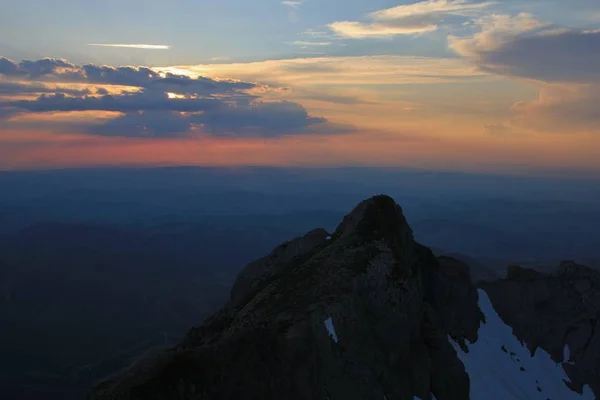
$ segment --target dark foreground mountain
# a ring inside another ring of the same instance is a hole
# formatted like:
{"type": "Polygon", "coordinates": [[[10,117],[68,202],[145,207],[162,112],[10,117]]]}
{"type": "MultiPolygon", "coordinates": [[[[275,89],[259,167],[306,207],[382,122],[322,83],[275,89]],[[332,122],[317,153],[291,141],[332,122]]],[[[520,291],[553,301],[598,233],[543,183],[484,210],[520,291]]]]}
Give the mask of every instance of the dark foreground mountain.
{"type": "MultiPolygon", "coordinates": [[[[259,399],[388,399],[411,400],[417,397],[423,399],[454,400],[487,398],[556,399],[583,398],[562,381],[566,376],[561,365],[532,357],[517,340],[495,312],[486,293],[473,286],[468,265],[449,257],[435,257],[431,251],[413,240],[412,232],[397,204],[388,196],[376,196],[361,203],[344,219],[332,235],[319,229],[279,246],[269,255],[247,266],[238,276],[228,305],[206,321],[203,326],[191,329],[184,340],[174,348],[139,361],[129,369],[101,383],[90,392],[89,400],[259,399]]],[[[577,372],[571,388],[578,390],[598,376],[577,372]]],[[[585,369],[587,365],[575,358],[573,362],[585,369]]],[[[541,306],[556,307],[558,302],[547,302],[541,306]]],[[[489,285],[496,289],[505,281],[489,285]]],[[[498,303],[509,304],[499,295],[498,303]]],[[[587,390],[584,398],[593,398],[587,390]]]]}

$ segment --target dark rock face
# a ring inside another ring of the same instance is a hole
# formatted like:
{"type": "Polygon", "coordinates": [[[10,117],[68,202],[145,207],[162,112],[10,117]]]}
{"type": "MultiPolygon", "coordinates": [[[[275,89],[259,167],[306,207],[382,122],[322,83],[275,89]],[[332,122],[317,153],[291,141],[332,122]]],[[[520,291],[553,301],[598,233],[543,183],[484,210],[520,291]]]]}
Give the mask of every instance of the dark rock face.
{"type": "Polygon", "coordinates": [[[199,327],[191,329],[183,342],[171,350],[138,362],[128,370],[97,386],[89,395],[89,399],[173,400],[180,399],[334,399],[412,400],[414,396],[430,400],[432,393],[439,400],[469,400],[469,378],[449,341],[449,336],[464,346],[465,340],[475,341],[482,315],[477,305],[478,297],[466,265],[450,258],[436,259],[430,250],[416,243],[400,208],[388,196],[377,196],[360,203],[342,222],[330,238],[325,230],[317,230],[280,246],[268,256],[251,264],[242,271],[235,284],[229,304],[199,327]],[[331,321],[336,332],[329,332],[324,321],[331,321]]]}
{"type": "Polygon", "coordinates": [[[524,342],[532,353],[541,348],[550,354],[553,360],[562,364],[571,381],[569,387],[578,392],[582,391],[583,385],[588,384],[597,398],[600,398],[600,272],[571,262],[563,262],[553,274],[546,274],[516,266],[509,267],[506,279],[480,285],[488,294],[496,310],[505,323],[513,328],[514,335],[520,340],[524,342]],[[569,347],[570,358],[565,360],[564,353],[565,346],[569,347]]]}
{"type": "Polygon", "coordinates": [[[291,260],[298,259],[310,253],[317,247],[325,243],[329,235],[324,229],[317,229],[308,233],[302,237],[296,238],[280,245],[267,256],[253,262],[248,265],[238,274],[231,293],[231,306],[235,306],[254,294],[260,288],[279,274],[291,260]]]}

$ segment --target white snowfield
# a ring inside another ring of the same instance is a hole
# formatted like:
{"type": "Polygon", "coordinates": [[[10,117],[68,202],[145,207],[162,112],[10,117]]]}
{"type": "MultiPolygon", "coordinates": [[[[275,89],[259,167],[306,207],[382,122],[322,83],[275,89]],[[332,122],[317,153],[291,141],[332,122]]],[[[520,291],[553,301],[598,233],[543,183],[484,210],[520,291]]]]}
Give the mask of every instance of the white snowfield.
{"type": "Polygon", "coordinates": [[[594,400],[594,396],[591,390],[586,385],[583,395],[573,392],[563,382],[568,379],[561,365],[554,362],[544,350],[538,349],[533,357],[526,348],[512,335],[512,329],[504,323],[494,309],[490,300],[485,291],[479,289],[479,305],[486,318],[486,324],[481,325],[477,342],[469,345],[469,352],[465,353],[454,341],[450,340],[463,363],[470,378],[472,400],[505,400],[509,399],[532,400],[594,400]]]}

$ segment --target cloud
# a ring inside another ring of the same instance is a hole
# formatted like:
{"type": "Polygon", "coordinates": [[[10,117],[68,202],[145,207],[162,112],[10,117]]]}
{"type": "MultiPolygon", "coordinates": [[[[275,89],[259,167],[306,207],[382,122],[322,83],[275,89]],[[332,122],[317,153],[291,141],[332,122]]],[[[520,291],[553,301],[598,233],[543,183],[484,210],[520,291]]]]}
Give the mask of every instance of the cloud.
{"type": "Polygon", "coordinates": [[[250,82],[246,82],[225,80],[218,80],[201,77],[195,78],[191,78],[187,76],[169,73],[161,75],[153,70],[145,67],[118,67],[118,68],[106,66],[85,65],[81,68],[84,75],[83,80],[92,83],[118,85],[131,86],[155,90],[159,90],[182,94],[208,95],[223,94],[228,93],[231,95],[257,87],[258,85],[250,82]]]}
{"type": "Polygon", "coordinates": [[[0,74],[11,75],[15,75],[19,69],[19,65],[13,61],[9,59],[4,57],[0,57],[0,74]]]}
{"type": "Polygon", "coordinates": [[[56,71],[63,73],[68,70],[76,68],[76,66],[64,60],[58,59],[46,58],[34,61],[30,60],[24,60],[19,63],[17,63],[5,57],[0,57],[0,74],[10,76],[27,76],[31,78],[36,78],[54,73],[56,71]]]}
{"type": "Polygon", "coordinates": [[[348,105],[367,104],[375,104],[372,102],[364,99],[359,96],[343,95],[338,95],[327,92],[326,94],[321,91],[313,90],[301,90],[296,92],[294,97],[298,99],[307,99],[338,104],[348,105]]]}
{"type": "Polygon", "coordinates": [[[317,46],[317,47],[330,46],[332,45],[332,42],[322,42],[304,41],[296,41],[289,43],[296,46],[308,47],[312,47],[317,46]]]}
{"type": "Polygon", "coordinates": [[[119,95],[87,96],[67,96],[61,92],[50,95],[43,94],[35,100],[21,100],[0,102],[0,106],[15,107],[33,112],[50,112],[59,111],[63,112],[76,111],[111,111],[118,112],[141,111],[163,111],[196,112],[202,111],[219,106],[221,100],[200,98],[170,98],[165,92],[151,91],[144,91],[135,93],[126,93],[119,95]]]}
{"type": "Polygon", "coordinates": [[[160,110],[155,112],[143,111],[128,112],[118,117],[99,125],[92,125],[87,128],[87,132],[93,134],[102,136],[125,137],[152,138],[182,138],[191,137],[192,124],[188,117],[184,116],[177,112],[160,110]]]}
{"type": "Polygon", "coordinates": [[[404,18],[418,20],[431,19],[439,21],[444,17],[449,15],[468,16],[477,15],[481,10],[489,7],[496,3],[490,2],[485,2],[475,3],[465,0],[429,0],[406,5],[402,5],[374,12],[370,14],[373,18],[381,20],[400,20],[404,18]]]}
{"type": "Polygon", "coordinates": [[[327,38],[331,37],[331,32],[319,31],[312,29],[308,29],[300,33],[303,35],[312,37],[317,38],[327,38]]]}
{"type": "Polygon", "coordinates": [[[329,25],[329,26],[336,34],[353,39],[358,39],[382,37],[389,37],[399,35],[413,35],[436,31],[438,26],[434,25],[423,25],[417,24],[411,25],[407,24],[383,23],[366,23],[346,21],[336,22],[329,25]]]}
{"type": "Polygon", "coordinates": [[[19,114],[24,110],[21,110],[15,107],[1,107],[0,105],[0,121],[2,120],[6,120],[10,118],[15,115],[19,114]]]}
{"type": "Polygon", "coordinates": [[[305,2],[303,1],[293,1],[285,0],[287,1],[283,1],[280,3],[288,8],[288,20],[293,23],[294,23],[298,22],[300,18],[299,19],[298,13],[300,10],[300,6],[305,2]]]}
{"type": "Polygon", "coordinates": [[[287,0],[289,1],[282,1],[281,4],[289,7],[295,9],[299,9],[300,7],[304,2],[305,1],[291,1],[287,0]]]}
{"type": "Polygon", "coordinates": [[[91,94],[91,90],[86,88],[82,89],[78,89],[55,87],[50,87],[40,83],[29,83],[5,81],[0,81],[0,96],[23,95],[29,94],[52,93],[58,93],[67,94],[75,96],[81,96],[91,94]]]}
{"type": "Polygon", "coordinates": [[[482,69],[496,74],[548,82],[579,83],[600,82],[600,52],[595,49],[600,49],[600,31],[588,31],[576,29],[560,28],[538,20],[529,14],[522,13],[516,16],[496,15],[477,21],[480,31],[471,37],[449,37],[449,44],[457,53],[469,59],[482,69]]]}
{"type": "Polygon", "coordinates": [[[411,4],[398,6],[373,12],[367,15],[368,22],[350,21],[340,21],[329,24],[329,28],[335,33],[340,36],[354,39],[375,38],[382,38],[400,35],[411,35],[422,34],[438,30],[440,25],[449,17],[460,18],[471,17],[477,15],[495,3],[489,2],[474,3],[463,0],[429,0],[411,4]]]}
{"type": "Polygon", "coordinates": [[[321,134],[335,134],[348,133],[355,130],[350,126],[329,123],[325,118],[311,117],[305,108],[299,104],[290,101],[274,102],[255,101],[247,105],[222,104],[218,107],[207,109],[200,113],[183,113],[165,110],[151,111],[147,110],[128,112],[101,125],[94,125],[89,128],[88,132],[99,135],[108,136],[120,136],[150,138],[172,138],[191,137],[196,134],[207,134],[224,137],[255,137],[271,138],[292,135],[321,134]]]}
{"type": "Polygon", "coordinates": [[[89,46],[102,47],[125,48],[141,49],[148,50],[169,50],[172,46],[168,45],[164,45],[142,44],[107,44],[95,43],[91,43],[87,45],[89,46]]]}
{"type": "Polygon", "coordinates": [[[98,84],[128,86],[132,87],[166,91],[181,94],[209,95],[222,94],[239,95],[243,92],[261,86],[255,83],[230,80],[220,80],[201,77],[195,78],[171,73],[161,74],[147,67],[134,67],[128,66],[118,67],[89,64],[78,66],[63,60],[48,58],[34,61],[26,60],[17,63],[6,58],[0,58],[0,74],[13,78],[17,77],[24,80],[98,84]]]}
{"type": "Polygon", "coordinates": [[[529,14],[523,13],[514,16],[504,15],[496,15],[480,19],[477,23],[478,31],[470,37],[449,37],[449,47],[474,64],[482,71],[498,75],[531,81],[539,87],[538,99],[518,102],[512,106],[513,115],[512,124],[521,127],[547,132],[600,131],[600,58],[600,32],[560,27],[538,20],[529,14]]]}
{"type": "Polygon", "coordinates": [[[148,138],[177,138],[203,134],[230,136],[274,137],[287,135],[340,133],[350,131],[351,127],[332,124],[323,118],[311,116],[301,104],[288,101],[268,101],[262,98],[270,93],[271,87],[250,82],[235,80],[223,80],[156,71],[145,67],[118,67],[89,65],[77,66],[65,60],[46,59],[35,61],[23,61],[19,63],[6,59],[0,59],[1,72],[7,80],[0,81],[0,119],[5,121],[18,114],[18,120],[12,119],[11,124],[35,125],[35,120],[43,114],[53,116],[45,122],[60,121],[63,127],[66,121],[55,118],[57,114],[65,114],[97,112],[108,117],[94,119],[86,123],[79,119],[72,127],[94,135],[148,138]],[[65,84],[64,80],[71,82],[101,84],[107,87],[77,89],[49,86],[49,81],[65,84]],[[108,85],[131,86],[138,90],[117,92],[107,90],[108,85]],[[13,97],[35,94],[40,94],[34,99],[13,97]]]}
{"type": "Polygon", "coordinates": [[[503,124],[485,124],[484,127],[487,133],[494,136],[505,136],[509,135],[514,132],[513,128],[507,125],[503,124]]]}
{"type": "Polygon", "coordinates": [[[540,87],[538,99],[517,102],[512,107],[513,116],[512,124],[521,127],[546,132],[554,132],[567,133],[579,131],[600,133],[600,84],[575,85],[571,84],[545,84],[540,87]]]}
{"type": "Polygon", "coordinates": [[[164,68],[164,72],[210,76],[235,76],[246,81],[258,81],[277,86],[308,88],[326,85],[344,85],[348,86],[416,84],[450,82],[487,79],[488,74],[479,70],[464,60],[455,57],[448,58],[421,57],[397,55],[384,55],[382,56],[333,57],[319,57],[273,60],[247,63],[213,64],[164,68]]]}
{"type": "Polygon", "coordinates": [[[311,117],[302,105],[288,101],[279,102],[255,102],[246,107],[232,106],[222,107],[194,117],[195,121],[202,123],[205,130],[211,133],[219,135],[236,135],[267,137],[274,137],[286,135],[305,133],[336,133],[349,130],[328,123],[327,119],[316,117],[311,117]],[[317,128],[316,132],[313,128],[317,128]]]}

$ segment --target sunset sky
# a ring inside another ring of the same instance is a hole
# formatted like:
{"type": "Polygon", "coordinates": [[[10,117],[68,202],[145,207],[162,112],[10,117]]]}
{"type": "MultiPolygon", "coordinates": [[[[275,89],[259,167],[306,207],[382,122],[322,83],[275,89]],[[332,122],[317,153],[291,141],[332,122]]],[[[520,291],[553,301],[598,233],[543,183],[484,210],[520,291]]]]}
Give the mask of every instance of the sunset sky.
{"type": "Polygon", "coordinates": [[[174,0],[170,2],[150,0],[105,0],[98,2],[75,0],[2,0],[0,19],[0,170],[126,165],[297,166],[395,166],[475,172],[600,174],[600,3],[596,0],[506,0],[496,1],[436,0],[425,1],[359,0],[174,0]]]}

